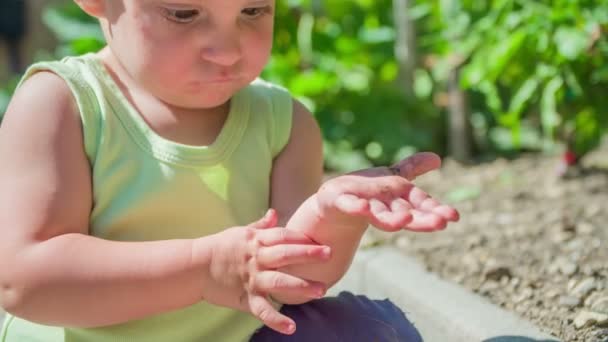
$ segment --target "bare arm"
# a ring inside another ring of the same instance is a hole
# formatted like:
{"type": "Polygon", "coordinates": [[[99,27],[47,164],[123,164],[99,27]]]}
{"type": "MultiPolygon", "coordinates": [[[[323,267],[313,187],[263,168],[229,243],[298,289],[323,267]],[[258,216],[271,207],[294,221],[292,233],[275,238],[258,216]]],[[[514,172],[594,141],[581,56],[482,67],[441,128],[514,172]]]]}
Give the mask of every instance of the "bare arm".
{"type": "MultiPolygon", "coordinates": [[[[287,146],[275,162],[273,173],[272,205],[287,219],[286,229],[302,232],[315,242],[332,247],[332,258],[327,262],[302,265],[291,265],[281,270],[302,278],[322,282],[329,287],[334,285],[347,271],[363,234],[370,223],[379,229],[392,232],[404,229],[422,232],[429,232],[444,229],[448,222],[458,220],[458,213],[454,208],[442,204],[414,185],[411,181],[418,176],[438,168],[442,161],[434,153],[419,153],[403,160],[391,167],[380,167],[356,171],[327,181],[319,188],[321,164],[321,140],[318,127],[311,116],[301,105],[296,103],[294,113],[294,121],[291,138],[287,146]]],[[[286,296],[276,298],[286,303],[298,303],[307,301],[304,297],[286,296]]]]}
{"type": "MultiPolygon", "coordinates": [[[[272,195],[271,206],[278,211],[280,223],[286,223],[287,228],[303,232],[313,240],[320,244],[330,246],[332,251],[331,259],[324,263],[290,266],[284,269],[288,273],[307,279],[318,281],[331,286],[341,278],[348,268],[362,236],[367,226],[367,221],[360,218],[355,218],[348,221],[329,221],[320,219],[317,202],[315,194],[321,185],[323,170],[323,161],[322,140],[319,127],[310,112],[300,103],[294,102],[294,116],[291,135],[288,144],[274,162],[272,178],[272,195]]],[[[307,302],[309,298],[276,298],[287,303],[307,302]]]]}
{"type": "Polygon", "coordinates": [[[66,84],[56,74],[40,73],[35,75],[18,90],[8,110],[0,130],[0,209],[0,285],[0,301],[6,310],[24,318],[43,323],[72,326],[96,326],[112,324],[186,306],[201,300],[203,283],[202,270],[208,262],[207,256],[200,254],[193,258],[193,245],[206,242],[182,240],[138,243],[112,242],[88,236],[88,223],[91,206],[91,175],[83,148],[82,133],[76,107],[66,84]]]}

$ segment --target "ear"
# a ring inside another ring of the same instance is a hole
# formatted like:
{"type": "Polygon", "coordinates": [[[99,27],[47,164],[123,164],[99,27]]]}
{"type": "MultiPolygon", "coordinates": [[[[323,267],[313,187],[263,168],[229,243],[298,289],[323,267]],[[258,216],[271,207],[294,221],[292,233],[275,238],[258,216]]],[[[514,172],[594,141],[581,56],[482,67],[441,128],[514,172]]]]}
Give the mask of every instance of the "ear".
{"type": "Polygon", "coordinates": [[[77,4],[83,11],[92,16],[98,18],[102,17],[104,13],[104,0],[74,0],[77,4]]]}

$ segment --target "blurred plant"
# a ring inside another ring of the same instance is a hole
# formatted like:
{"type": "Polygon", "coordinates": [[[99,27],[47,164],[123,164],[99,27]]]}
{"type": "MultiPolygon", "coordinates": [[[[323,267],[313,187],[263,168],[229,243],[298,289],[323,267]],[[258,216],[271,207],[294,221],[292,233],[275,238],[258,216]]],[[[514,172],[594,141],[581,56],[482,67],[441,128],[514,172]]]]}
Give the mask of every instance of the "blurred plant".
{"type": "MultiPolygon", "coordinates": [[[[96,20],[85,13],[76,5],[72,1],[64,4],[52,6],[45,9],[42,15],[43,22],[54,34],[59,43],[54,53],[50,56],[44,52],[39,53],[38,59],[59,58],[70,55],[77,55],[97,51],[104,46],[104,39],[98,24],[96,20]]],[[[20,80],[18,76],[9,82],[4,87],[0,89],[0,121],[1,121],[15,88],[20,80]]]]}
{"type": "Polygon", "coordinates": [[[43,20],[47,27],[52,31],[59,42],[59,44],[55,52],[56,57],[60,58],[65,56],[74,55],[79,55],[97,51],[105,45],[105,41],[101,30],[99,24],[96,19],[83,12],[78,6],[71,2],[46,8],[43,14],[43,20]]]}
{"type": "Polygon", "coordinates": [[[462,1],[444,0],[433,2],[419,0],[417,6],[412,10],[424,32],[421,46],[429,55],[432,62],[428,64],[436,80],[445,80],[448,71],[456,66],[462,66],[461,87],[471,92],[471,119],[479,134],[500,151],[547,150],[555,149],[557,141],[566,145],[565,162],[573,164],[599,143],[602,134],[608,126],[608,96],[608,37],[608,0],[585,1],[567,0],[545,1],[523,0],[466,0],[462,1]]]}
{"type": "Polygon", "coordinates": [[[427,73],[420,74],[418,92],[422,97],[407,97],[397,83],[399,68],[394,56],[395,32],[390,0],[361,0],[353,1],[331,0],[293,0],[278,2],[275,47],[272,58],[262,77],[286,86],[315,113],[324,133],[326,150],[326,166],[343,171],[375,164],[386,164],[421,149],[443,152],[443,126],[440,113],[430,102],[431,87],[427,73]]]}
{"type": "MultiPolygon", "coordinates": [[[[447,102],[446,87],[457,68],[461,76],[460,86],[466,96],[478,152],[516,153],[525,150],[554,150],[560,141],[568,146],[567,160],[573,164],[596,145],[607,126],[608,90],[608,0],[556,0],[552,1],[514,0],[414,0],[408,14],[416,26],[418,49],[413,55],[421,56],[414,71],[413,91],[407,91],[399,80],[400,66],[395,57],[396,32],[394,22],[399,13],[393,13],[392,0],[288,0],[277,2],[274,52],[263,77],[286,87],[315,113],[325,136],[326,165],[331,169],[345,171],[376,164],[386,164],[419,150],[431,150],[444,154],[447,148],[445,120],[447,102]]],[[[54,58],[96,51],[105,44],[97,23],[69,1],[65,6],[48,8],[43,19],[60,41],[54,58]]],[[[0,114],[12,91],[11,86],[0,92],[0,114]]]]}

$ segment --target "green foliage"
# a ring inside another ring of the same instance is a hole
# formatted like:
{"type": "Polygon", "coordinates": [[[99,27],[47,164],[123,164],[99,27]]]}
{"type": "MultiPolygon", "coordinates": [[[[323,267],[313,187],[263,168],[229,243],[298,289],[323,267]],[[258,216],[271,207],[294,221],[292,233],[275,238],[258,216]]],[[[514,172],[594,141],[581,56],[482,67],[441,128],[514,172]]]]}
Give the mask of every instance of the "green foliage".
{"type": "Polygon", "coordinates": [[[59,43],[55,53],[57,57],[73,55],[79,55],[100,50],[105,44],[103,35],[97,20],[89,16],[73,3],[67,3],[63,6],[51,7],[45,10],[43,14],[43,20],[47,27],[53,32],[59,43]]]}
{"type": "MultiPolygon", "coordinates": [[[[391,0],[357,1],[328,0],[324,1],[294,1],[278,2],[275,47],[272,58],[263,75],[267,79],[283,85],[289,89],[315,113],[324,133],[326,150],[326,163],[331,169],[348,170],[373,164],[386,164],[418,150],[442,150],[443,127],[440,112],[425,98],[408,98],[396,83],[399,68],[394,57],[395,32],[394,27],[391,0]]],[[[422,82],[418,90],[422,94],[430,95],[429,84],[422,82]]],[[[428,75],[421,73],[420,79],[429,81],[428,75]]]]}
{"type": "MultiPolygon", "coordinates": [[[[104,46],[104,42],[103,35],[97,21],[82,11],[74,3],[70,2],[64,5],[47,8],[43,13],[42,18],[47,27],[53,32],[59,43],[54,54],[53,58],[59,58],[70,55],[79,55],[91,52],[97,51],[104,46]]],[[[3,88],[0,89],[0,122],[8,105],[10,99],[19,81],[19,77],[15,77],[3,88]]]]}
{"type": "Polygon", "coordinates": [[[598,143],[601,135],[607,129],[608,86],[608,0],[584,1],[568,0],[544,1],[528,0],[460,1],[444,0],[431,3],[419,0],[415,12],[421,13],[420,26],[424,28],[423,47],[427,53],[440,56],[440,62],[432,69],[437,79],[445,78],[446,72],[456,61],[462,63],[462,87],[473,94],[472,111],[482,118],[488,139],[500,150],[541,149],[553,148],[558,140],[563,140],[582,155],[598,143]]]}
{"type": "Polygon", "coordinates": [[[14,78],[6,84],[4,88],[0,88],[0,122],[1,122],[5,112],[7,108],[11,97],[18,83],[19,78],[14,78]]]}
{"type": "MultiPolygon", "coordinates": [[[[431,150],[442,153],[446,150],[445,101],[446,83],[451,70],[458,67],[461,77],[461,87],[468,95],[472,124],[480,153],[552,149],[561,140],[581,155],[595,146],[608,125],[608,95],[608,0],[490,0],[415,0],[408,14],[415,24],[419,60],[415,73],[414,96],[406,96],[398,80],[399,66],[395,58],[395,30],[392,0],[277,0],[274,52],[263,77],[286,87],[314,113],[322,128],[325,139],[326,163],[329,168],[344,171],[376,164],[386,164],[419,150],[431,150]]],[[[42,17],[60,41],[54,57],[98,51],[104,43],[98,24],[71,2],[64,6],[49,8],[42,17]]],[[[12,91],[13,85],[0,91],[0,114],[12,91]]]]}

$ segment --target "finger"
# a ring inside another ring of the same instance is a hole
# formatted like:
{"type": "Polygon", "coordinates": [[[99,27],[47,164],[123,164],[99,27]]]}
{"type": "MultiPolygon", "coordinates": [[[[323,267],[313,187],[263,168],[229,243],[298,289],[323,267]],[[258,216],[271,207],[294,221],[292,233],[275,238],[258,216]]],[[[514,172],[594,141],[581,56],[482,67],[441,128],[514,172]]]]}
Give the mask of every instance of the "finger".
{"type": "Polygon", "coordinates": [[[411,206],[405,200],[398,198],[391,201],[390,208],[384,203],[375,199],[370,200],[371,213],[370,218],[372,225],[383,230],[392,232],[401,230],[406,225],[412,221],[412,216],[410,212],[411,206]]]}
{"type": "Polygon", "coordinates": [[[277,225],[278,219],[276,211],[274,209],[270,208],[262,218],[255,222],[249,225],[250,226],[254,228],[262,229],[271,228],[275,227],[277,225]]]}
{"type": "Polygon", "coordinates": [[[429,197],[429,195],[418,187],[414,187],[408,192],[404,194],[405,198],[404,199],[408,202],[416,209],[421,209],[420,207],[429,197]]]}
{"type": "Polygon", "coordinates": [[[450,221],[454,222],[459,220],[459,214],[457,210],[452,207],[448,205],[443,205],[438,201],[430,197],[424,200],[423,200],[418,209],[428,212],[432,212],[443,217],[446,221],[450,221]]]}
{"type": "Polygon", "coordinates": [[[399,175],[409,180],[413,180],[418,177],[426,173],[437,169],[441,167],[441,160],[439,156],[430,152],[419,152],[401,161],[392,167],[393,170],[399,170],[399,175]]]}
{"type": "Polygon", "coordinates": [[[411,222],[404,227],[404,229],[413,231],[422,232],[431,232],[439,230],[445,229],[447,222],[443,217],[432,212],[425,212],[417,209],[413,209],[412,211],[413,218],[411,222]]]}
{"type": "Polygon", "coordinates": [[[326,286],[319,282],[312,281],[301,279],[291,275],[277,271],[264,271],[257,274],[254,280],[254,287],[256,292],[275,294],[292,295],[303,296],[311,299],[315,299],[323,297],[326,291],[326,286]]]}
{"type": "Polygon", "coordinates": [[[293,245],[279,245],[261,248],[257,255],[257,261],[258,265],[264,268],[274,269],[292,265],[310,263],[316,263],[323,262],[329,259],[331,250],[330,247],[313,245],[293,245]]]}
{"type": "Polygon", "coordinates": [[[266,229],[261,231],[257,234],[257,238],[259,243],[264,246],[271,246],[281,244],[318,244],[303,233],[299,231],[294,230],[280,227],[273,229],[266,229]]]}
{"type": "Polygon", "coordinates": [[[369,211],[369,202],[365,199],[359,198],[358,196],[350,194],[341,194],[335,201],[336,208],[346,214],[353,215],[366,215],[369,211]]]}
{"type": "Polygon", "coordinates": [[[448,205],[440,205],[433,210],[433,212],[439,215],[440,215],[448,221],[455,222],[459,221],[460,217],[458,210],[448,205]]]}
{"type": "Polygon", "coordinates": [[[290,335],[294,333],[296,329],[296,326],[294,321],[288,317],[282,314],[273,307],[268,299],[258,295],[252,295],[249,300],[249,304],[251,313],[271,329],[283,334],[290,335]]]}

